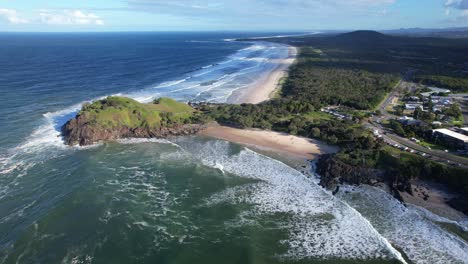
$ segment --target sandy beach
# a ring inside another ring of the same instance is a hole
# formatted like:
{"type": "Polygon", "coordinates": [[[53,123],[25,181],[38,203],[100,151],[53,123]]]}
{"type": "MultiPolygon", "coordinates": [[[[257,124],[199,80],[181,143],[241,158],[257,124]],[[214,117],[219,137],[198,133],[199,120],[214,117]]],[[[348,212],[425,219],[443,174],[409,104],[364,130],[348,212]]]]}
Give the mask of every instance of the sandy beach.
{"type": "Polygon", "coordinates": [[[287,58],[280,60],[274,62],[278,64],[276,69],[266,76],[261,78],[253,85],[247,88],[239,90],[235,92],[231,96],[228,100],[229,103],[246,103],[257,104],[270,99],[274,93],[276,89],[280,86],[280,82],[282,78],[287,76],[289,67],[296,61],[296,57],[298,52],[296,47],[289,47],[289,53],[287,58]]]}
{"type": "Polygon", "coordinates": [[[252,147],[258,148],[261,150],[268,151],[280,154],[286,154],[301,159],[315,159],[319,154],[333,153],[339,150],[337,147],[331,146],[317,140],[310,139],[286,134],[277,132],[269,131],[255,130],[239,129],[221,126],[214,126],[205,130],[200,134],[207,136],[225,140],[252,147]]]}
{"type": "MultiPolygon", "coordinates": [[[[338,147],[328,145],[320,141],[286,134],[272,131],[268,131],[247,129],[239,129],[221,126],[213,126],[203,131],[201,135],[212,137],[225,140],[254,148],[263,151],[289,157],[290,158],[304,160],[312,160],[323,154],[338,152],[338,147]]],[[[279,87],[281,78],[286,77],[290,66],[296,61],[297,52],[297,48],[293,47],[289,47],[289,53],[288,57],[277,62],[277,68],[265,77],[259,79],[255,84],[248,88],[240,90],[234,93],[228,101],[231,103],[246,103],[257,104],[269,100],[279,87]]]]}

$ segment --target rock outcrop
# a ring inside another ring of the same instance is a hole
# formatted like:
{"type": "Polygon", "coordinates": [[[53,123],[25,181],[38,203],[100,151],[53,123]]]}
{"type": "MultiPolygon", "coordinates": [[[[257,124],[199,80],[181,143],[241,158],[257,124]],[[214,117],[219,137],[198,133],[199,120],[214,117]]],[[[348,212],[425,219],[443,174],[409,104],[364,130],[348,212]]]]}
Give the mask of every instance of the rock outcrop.
{"type": "Polygon", "coordinates": [[[206,125],[198,124],[192,124],[178,125],[171,127],[149,128],[146,127],[130,128],[123,126],[122,127],[109,129],[101,128],[91,125],[90,121],[83,115],[79,115],[76,117],[68,121],[61,129],[64,140],[67,145],[82,145],[80,146],[90,145],[102,141],[115,140],[123,138],[165,138],[169,136],[188,135],[195,134],[207,127],[206,125]]]}
{"type": "Polygon", "coordinates": [[[347,164],[339,160],[332,155],[322,155],[319,159],[317,164],[317,168],[316,172],[320,175],[320,185],[325,188],[331,190],[337,190],[339,185],[345,183],[358,185],[361,184],[367,184],[372,185],[376,183],[385,181],[385,175],[384,171],[376,169],[366,168],[359,167],[347,164]]]}

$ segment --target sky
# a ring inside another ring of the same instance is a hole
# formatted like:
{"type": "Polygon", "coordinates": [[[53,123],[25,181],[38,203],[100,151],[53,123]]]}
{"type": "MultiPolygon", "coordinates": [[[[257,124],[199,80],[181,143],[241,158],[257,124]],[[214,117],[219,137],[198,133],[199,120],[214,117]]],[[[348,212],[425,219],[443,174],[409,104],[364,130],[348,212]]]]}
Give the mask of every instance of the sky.
{"type": "Polygon", "coordinates": [[[468,0],[223,0],[65,0],[0,0],[0,31],[56,32],[97,31],[274,31],[299,31],[372,29],[376,30],[420,27],[425,28],[468,27],[468,0]]]}

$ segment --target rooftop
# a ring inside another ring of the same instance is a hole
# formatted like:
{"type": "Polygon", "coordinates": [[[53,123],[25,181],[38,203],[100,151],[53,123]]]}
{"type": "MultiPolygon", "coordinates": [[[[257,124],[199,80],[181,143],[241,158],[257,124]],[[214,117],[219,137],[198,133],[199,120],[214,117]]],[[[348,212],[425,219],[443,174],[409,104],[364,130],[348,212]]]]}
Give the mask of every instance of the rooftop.
{"type": "Polygon", "coordinates": [[[468,136],[458,133],[448,129],[437,129],[433,131],[436,132],[437,132],[451,137],[460,140],[465,141],[463,142],[468,143],[468,136]]]}

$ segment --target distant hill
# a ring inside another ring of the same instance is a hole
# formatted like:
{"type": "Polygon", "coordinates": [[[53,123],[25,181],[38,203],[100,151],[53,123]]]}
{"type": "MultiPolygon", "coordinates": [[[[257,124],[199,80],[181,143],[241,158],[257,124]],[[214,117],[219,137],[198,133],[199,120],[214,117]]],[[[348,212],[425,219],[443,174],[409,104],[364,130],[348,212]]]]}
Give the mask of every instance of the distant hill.
{"type": "Polygon", "coordinates": [[[389,37],[377,31],[365,30],[359,30],[357,31],[356,31],[345,33],[338,35],[337,34],[337,38],[346,39],[353,39],[351,40],[360,39],[383,39],[389,37]]]}
{"type": "Polygon", "coordinates": [[[395,37],[389,35],[385,35],[381,33],[374,31],[362,30],[358,30],[360,31],[355,31],[347,33],[337,35],[328,40],[334,41],[338,44],[342,44],[352,46],[372,46],[385,44],[387,42],[392,41],[395,37]]]}

